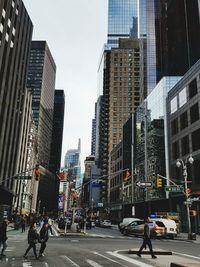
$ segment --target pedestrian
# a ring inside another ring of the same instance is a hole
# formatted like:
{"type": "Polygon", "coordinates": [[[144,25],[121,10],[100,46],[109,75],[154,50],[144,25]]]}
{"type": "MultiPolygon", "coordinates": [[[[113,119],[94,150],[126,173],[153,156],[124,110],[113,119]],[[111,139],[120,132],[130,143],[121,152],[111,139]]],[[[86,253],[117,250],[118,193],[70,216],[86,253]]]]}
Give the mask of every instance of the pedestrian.
{"type": "Polygon", "coordinates": [[[36,224],[37,223],[33,222],[30,227],[30,228],[28,232],[28,243],[29,245],[23,257],[26,258],[27,258],[27,255],[30,249],[32,248],[36,259],[38,258],[37,256],[36,249],[36,245],[38,241],[39,236],[36,229],[36,224]]]}
{"type": "Polygon", "coordinates": [[[26,222],[25,216],[22,216],[21,221],[21,225],[22,233],[25,232],[26,222]]]}
{"type": "Polygon", "coordinates": [[[48,220],[48,226],[51,233],[52,236],[53,234],[52,226],[53,224],[52,219],[49,217],[48,220]]]}
{"type": "Polygon", "coordinates": [[[140,258],[141,257],[141,253],[144,248],[146,249],[147,244],[148,245],[152,258],[155,259],[157,258],[154,253],[153,250],[151,241],[150,236],[149,218],[148,217],[145,221],[144,230],[143,238],[143,242],[137,254],[140,258]]]}
{"type": "Polygon", "coordinates": [[[46,247],[46,244],[49,238],[48,231],[49,225],[47,224],[43,224],[43,225],[40,231],[39,236],[39,241],[41,244],[40,250],[39,253],[39,257],[44,257],[44,254],[43,254],[46,247]]]}
{"type": "Polygon", "coordinates": [[[7,247],[7,229],[8,221],[6,218],[1,225],[0,228],[0,249],[2,244],[1,256],[0,254],[1,257],[5,257],[6,255],[4,253],[7,247]]]}

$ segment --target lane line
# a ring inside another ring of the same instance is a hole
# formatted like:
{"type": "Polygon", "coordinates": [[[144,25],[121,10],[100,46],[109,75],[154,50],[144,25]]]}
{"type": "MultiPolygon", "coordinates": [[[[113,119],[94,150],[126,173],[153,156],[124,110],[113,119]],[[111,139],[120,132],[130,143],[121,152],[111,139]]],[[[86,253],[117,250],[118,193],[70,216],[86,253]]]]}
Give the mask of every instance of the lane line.
{"type": "Polygon", "coordinates": [[[48,262],[46,262],[44,263],[46,267],[48,267],[50,266],[46,263],[48,262]]]}
{"type": "Polygon", "coordinates": [[[32,262],[23,262],[23,267],[28,267],[32,266],[31,263],[32,262]]]}
{"type": "Polygon", "coordinates": [[[69,262],[70,262],[72,266],[76,267],[80,267],[81,266],[77,264],[68,257],[64,255],[65,256],[60,256],[65,259],[69,262]]]}
{"type": "Polygon", "coordinates": [[[132,263],[139,267],[154,267],[151,265],[147,264],[140,261],[135,260],[126,256],[119,254],[118,254],[115,252],[106,252],[109,254],[113,256],[121,259],[130,263],[132,263]]]}
{"type": "Polygon", "coordinates": [[[106,256],[101,254],[97,252],[93,252],[93,254],[97,255],[106,259],[110,261],[118,264],[123,267],[127,267],[127,266],[120,263],[108,257],[106,257],[106,256]]]}
{"type": "Polygon", "coordinates": [[[99,264],[92,260],[88,259],[85,261],[91,265],[91,266],[96,267],[103,267],[103,266],[99,264]]]}
{"type": "Polygon", "coordinates": [[[187,254],[180,253],[176,252],[172,252],[173,254],[183,256],[190,258],[196,259],[200,260],[200,257],[195,256],[187,254]]]}

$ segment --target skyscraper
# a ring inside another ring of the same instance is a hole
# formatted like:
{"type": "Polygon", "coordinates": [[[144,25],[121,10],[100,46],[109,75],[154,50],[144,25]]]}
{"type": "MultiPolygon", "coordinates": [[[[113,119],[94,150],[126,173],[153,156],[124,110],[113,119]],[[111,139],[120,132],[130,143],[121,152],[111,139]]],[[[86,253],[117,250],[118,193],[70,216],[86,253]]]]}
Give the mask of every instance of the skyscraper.
{"type": "Polygon", "coordinates": [[[155,12],[156,18],[155,22],[156,36],[156,49],[157,71],[157,82],[164,76],[169,76],[184,75],[192,66],[196,62],[200,59],[200,2],[197,0],[178,0],[174,1],[164,0],[155,0],[155,12]]]}
{"type": "MultiPolygon", "coordinates": [[[[54,99],[55,84],[56,66],[46,41],[32,41],[31,48],[28,70],[28,75],[27,86],[31,91],[33,95],[32,104],[33,115],[33,119],[37,128],[38,156],[38,160],[40,164],[44,167],[49,170],[50,164],[50,156],[52,137],[53,121],[54,99]]],[[[40,180],[38,194],[38,201],[40,201],[40,208],[47,211],[50,211],[49,198],[50,190],[48,190],[54,186],[54,181],[55,177],[51,174],[47,174],[40,180]]]]}
{"type": "MultiPolygon", "coordinates": [[[[52,138],[51,149],[50,166],[50,170],[53,174],[57,174],[55,173],[60,170],[61,160],[62,146],[63,132],[64,120],[65,100],[64,90],[55,90],[54,106],[53,127],[52,138]]],[[[52,210],[57,210],[57,205],[59,190],[59,181],[56,175],[55,178],[55,184],[53,189],[54,195],[49,197],[54,198],[54,202],[52,202],[52,210]]]]}
{"type": "Polygon", "coordinates": [[[27,87],[31,89],[33,96],[32,106],[33,112],[33,119],[38,129],[38,160],[44,164],[48,167],[50,158],[50,153],[52,136],[53,116],[54,102],[55,80],[56,70],[56,66],[46,41],[32,41],[30,59],[29,61],[27,87]]]}
{"type": "Polygon", "coordinates": [[[0,126],[0,203],[12,205],[13,187],[14,183],[13,179],[6,179],[18,173],[19,167],[20,143],[21,135],[25,133],[22,132],[23,122],[23,111],[25,106],[26,84],[27,65],[31,42],[33,25],[22,1],[11,1],[1,0],[0,3],[0,126]]]}

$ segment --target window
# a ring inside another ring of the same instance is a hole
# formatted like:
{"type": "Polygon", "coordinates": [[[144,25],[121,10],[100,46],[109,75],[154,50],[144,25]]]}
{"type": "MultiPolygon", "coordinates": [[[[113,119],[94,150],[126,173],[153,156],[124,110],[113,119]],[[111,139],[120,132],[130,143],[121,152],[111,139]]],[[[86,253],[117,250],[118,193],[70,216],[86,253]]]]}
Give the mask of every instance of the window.
{"type": "Polygon", "coordinates": [[[182,107],[187,101],[186,88],[184,88],[179,94],[179,107],[182,107]]]}
{"type": "Polygon", "coordinates": [[[178,133],[178,118],[174,119],[171,123],[171,127],[172,135],[174,135],[178,133]]]}
{"type": "Polygon", "coordinates": [[[188,126],[188,120],[187,111],[185,112],[182,114],[181,113],[180,120],[180,129],[182,130],[188,126]]]}
{"type": "Polygon", "coordinates": [[[177,111],[177,96],[173,98],[170,103],[171,114],[177,111]]]}
{"type": "Polygon", "coordinates": [[[196,104],[191,107],[190,110],[190,116],[191,124],[198,120],[199,120],[199,107],[197,102],[196,104]]]}
{"type": "Polygon", "coordinates": [[[195,78],[191,83],[190,81],[189,88],[189,99],[190,99],[197,94],[197,82],[195,78]]]}
{"type": "Polygon", "coordinates": [[[182,138],[181,141],[182,155],[183,156],[187,154],[189,154],[189,136],[186,136],[182,138]]]}
{"type": "Polygon", "coordinates": [[[199,149],[200,149],[200,141],[199,143],[200,137],[200,129],[197,130],[193,132],[192,133],[192,147],[193,151],[195,151],[199,149]]]}
{"type": "Polygon", "coordinates": [[[178,141],[174,142],[172,145],[172,150],[173,158],[175,161],[178,157],[179,159],[179,145],[178,141]]]}

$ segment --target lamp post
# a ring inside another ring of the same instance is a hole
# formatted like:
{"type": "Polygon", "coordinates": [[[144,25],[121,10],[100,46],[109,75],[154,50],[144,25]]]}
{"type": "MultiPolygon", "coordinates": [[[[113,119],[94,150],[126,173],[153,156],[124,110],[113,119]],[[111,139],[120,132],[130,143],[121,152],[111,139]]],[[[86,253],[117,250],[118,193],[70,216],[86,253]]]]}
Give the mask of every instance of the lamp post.
{"type": "Polygon", "coordinates": [[[192,156],[190,154],[190,156],[186,158],[185,162],[181,159],[177,159],[176,164],[177,167],[180,168],[182,164],[183,172],[183,173],[185,188],[186,204],[187,215],[188,223],[188,238],[190,241],[191,237],[191,224],[190,215],[189,204],[188,197],[189,199],[188,187],[187,182],[188,184],[187,169],[187,163],[188,161],[191,165],[194,161],[194,160],[192,156]]]}

